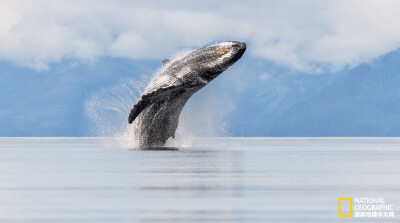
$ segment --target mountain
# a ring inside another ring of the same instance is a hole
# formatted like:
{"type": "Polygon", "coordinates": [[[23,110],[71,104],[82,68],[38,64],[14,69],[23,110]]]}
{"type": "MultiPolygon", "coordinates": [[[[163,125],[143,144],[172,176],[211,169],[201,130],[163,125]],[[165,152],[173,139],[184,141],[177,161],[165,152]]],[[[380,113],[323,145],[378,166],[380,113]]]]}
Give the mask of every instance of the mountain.
{"type": "Polygon", "coordinates": [[[337,80],[311,97],[293,106],[276,119],[271,126],[265,126],[264,134],[272,136],[400,136],[400,49],[380,57],[368,64],[363,64],[348,71],[337,80]]]}

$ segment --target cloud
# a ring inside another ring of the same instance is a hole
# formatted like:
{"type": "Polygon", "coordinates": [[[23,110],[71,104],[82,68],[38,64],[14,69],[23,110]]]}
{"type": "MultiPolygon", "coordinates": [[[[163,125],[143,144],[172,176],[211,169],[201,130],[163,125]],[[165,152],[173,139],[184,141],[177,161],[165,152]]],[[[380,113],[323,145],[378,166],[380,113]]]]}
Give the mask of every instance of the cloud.
{"type": "Polygon", "coordinates": [[[253,56],[265,58],[290,67],[295,70],[310,72],[318,72],[322,69],[338,69],[344,66],[353,66],[400,47],[400,8],[400,2],[393,0],[335,0],[320,1],[314,0],[292,1],[248,1],[244,5],[243,1],[205,1],[197,2],[177,1],[86,1],[63,0],[57,1],[34,0],[12,1],[0,0],[0,59],[39,70],[47,69],[49,64],[68,58],[83,60],[90,60],[103,56],[108,56],[138,59],[162,59],[174,54],[181,49],[198,47],[214,41],[231,40],[247,41],[249,48],[248,53],[253,56]]]}

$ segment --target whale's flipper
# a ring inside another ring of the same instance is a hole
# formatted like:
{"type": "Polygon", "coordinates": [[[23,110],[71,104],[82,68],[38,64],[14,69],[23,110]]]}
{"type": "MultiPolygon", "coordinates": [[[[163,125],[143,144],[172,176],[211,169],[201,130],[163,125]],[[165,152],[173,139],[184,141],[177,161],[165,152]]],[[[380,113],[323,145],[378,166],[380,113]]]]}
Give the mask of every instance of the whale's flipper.
{"type": "Polygon", "coordinates": [[[128,122],[130,124],[133,122],[142,111],[152,104],[156,102],[164,100],[168,98],[173,98],[179,96],[192,89],[191,86],[183,85],[176,85],[178,86],[173,86],[165,88],[161,88],[157,90],[147,94],[143,95],[141,98],[131,110],[129,115],[128,122]]]}

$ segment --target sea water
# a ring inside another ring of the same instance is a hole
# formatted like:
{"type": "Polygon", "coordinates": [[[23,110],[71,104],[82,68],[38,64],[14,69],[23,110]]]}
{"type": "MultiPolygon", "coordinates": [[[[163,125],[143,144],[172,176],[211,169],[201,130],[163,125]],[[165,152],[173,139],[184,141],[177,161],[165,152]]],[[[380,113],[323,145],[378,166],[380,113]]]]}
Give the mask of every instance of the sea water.
{"type": "Polygon", "coordinates": [[[399,222],[400,210],[400,138],[195,138],[190,147],[143,150],[128,149],[122,146],[117,138],[0,138],[0,222],[221,222],[399,222]],[[385,202],[394,206],[395,218],[358,218],[354,217],[342,218],[338,217],[338,200],[342,197],[348,198],[363,197],[384,198],[385,202]]]}

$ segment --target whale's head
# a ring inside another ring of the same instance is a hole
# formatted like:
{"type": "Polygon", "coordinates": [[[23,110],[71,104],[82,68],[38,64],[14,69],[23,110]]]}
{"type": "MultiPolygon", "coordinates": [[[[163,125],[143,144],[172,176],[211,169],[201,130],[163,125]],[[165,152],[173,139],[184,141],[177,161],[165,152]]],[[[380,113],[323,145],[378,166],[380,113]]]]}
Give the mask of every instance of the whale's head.
{"type": "Polygon", "coordinates": [[[246,44],[242,42],[232,41],[221,43],[198,49],[191,52],[188,56],[188,63],[191,64],[191,69],[196,71],[200,76],[208,81],[210,81],[227,69],[233,64],[241,58],[244,53],[246,49],[246,44]]]}

